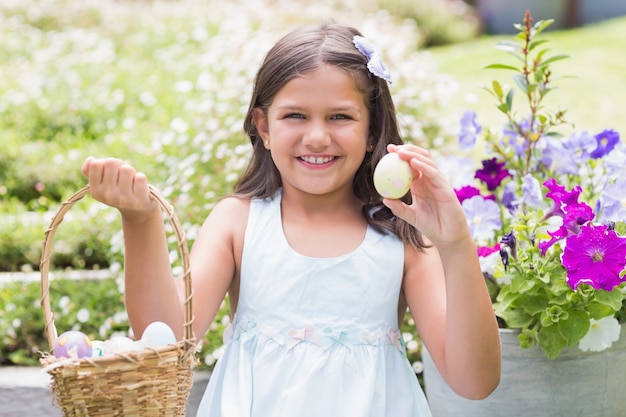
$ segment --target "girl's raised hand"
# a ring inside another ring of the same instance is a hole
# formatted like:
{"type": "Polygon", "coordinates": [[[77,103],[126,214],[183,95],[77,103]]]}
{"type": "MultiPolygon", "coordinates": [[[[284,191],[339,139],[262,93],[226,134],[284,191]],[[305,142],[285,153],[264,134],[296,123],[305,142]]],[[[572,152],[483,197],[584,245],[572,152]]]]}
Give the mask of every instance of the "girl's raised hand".
{"type": "Polygon", "coordinates": [[[452,186],[438,169],[427,150],[411,144],[399,145],[388,145],[388,152],[397,152],[401,159],[408,161],[413,175],[413,180],[411,186],[412,202],[409,206],[400,200],[384,199],[384,204],[390,208],[394,214],[413,225],[437,246],[457,243],[465,240],[470,236],[465,215],[452,186]]]}
{"type": "Polygon", "coordinates": [[[109,158],[97,159],[90,157],[85,160],[80,171],[89,179],[90,191],[93,198],[107,205],[117,208],[125,220],[136,221],[140,222],[148,217],[150,213],[159,206],[150,196],[147,179],[145,175],[136,171],[133,167],[125,163],[121,159],[109,158]]]}

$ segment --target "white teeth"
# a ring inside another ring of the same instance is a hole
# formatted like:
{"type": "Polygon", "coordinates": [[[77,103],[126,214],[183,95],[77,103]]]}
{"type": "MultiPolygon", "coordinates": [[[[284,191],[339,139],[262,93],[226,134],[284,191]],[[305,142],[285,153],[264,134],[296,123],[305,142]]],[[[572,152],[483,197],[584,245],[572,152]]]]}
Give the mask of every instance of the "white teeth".
{"type": "Polygon", "coordinates": [[[300,158],[307,163],[316,164],[323,164],[328,162],[332,160],[334,158],[332,157],[318,157],[308,156],[304,156],[300,158]]]}

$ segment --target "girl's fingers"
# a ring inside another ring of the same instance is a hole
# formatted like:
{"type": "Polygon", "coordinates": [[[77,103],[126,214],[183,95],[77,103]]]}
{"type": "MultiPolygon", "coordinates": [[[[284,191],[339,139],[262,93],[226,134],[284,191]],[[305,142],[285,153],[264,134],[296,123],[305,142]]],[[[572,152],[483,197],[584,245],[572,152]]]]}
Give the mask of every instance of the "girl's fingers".
{"type": "Polygon", "coordinates": [[[94,186],[95,185],[100,185],[102,181],[103,172],[103,168],[101,160],[91,160],[88,167],[88,171],[87,175],[89,180],[90,185],[94,186]]]}
{"type": "Polygon", "coordinates": [[[133,190],[135,195],[148,199],[150,198],[147,177],[142,173],[136,173],[133,177],[134,181],[133,182],[133,190]]]}
{"type": "Polygon", "coordinates": [[[84,162],[81,168],[81,173],[87,177],[89,176],[89,171],[91,163],[91,162],[94,158],[90,156],[84,162]]]}
{"type": "Polygon", "coordinates": [[[120,168],[122,164],[121,160],[115,159],[105,159],[103,166],[102,179],[102,183],[110,187],[118,185],[120,168]]]}
{"type": "Polygon", "coordinates": [[[118,168],[117,181],[117,186],[122,190],[131,190],[132,192],[135,173],[135,169],[129,165],[123,164],[118,168]]]}

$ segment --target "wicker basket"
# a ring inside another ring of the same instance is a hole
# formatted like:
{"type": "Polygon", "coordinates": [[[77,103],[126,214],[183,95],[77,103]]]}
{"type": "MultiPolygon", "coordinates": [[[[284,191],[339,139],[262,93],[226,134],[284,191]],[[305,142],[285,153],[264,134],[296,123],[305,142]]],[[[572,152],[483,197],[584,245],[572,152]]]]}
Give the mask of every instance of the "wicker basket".
{"type": "MultiPolygon", "coordinates": [[[[55,401],[61,407],[64,417],[110,416],[155,417],[185,416],[187,402],[193,379],[192,368],[195,361],[195,344],[192,327],[192,293],[187,244],[179,222],[172,208],[150,186],[150,194],[160,205],[174,228],[182,260],[186,298],[184,339],[174,345],[91,358],[71,359],[54,357],[53,353],[44,355],[41,359],[42,366],[52,377],[51,387],[55,401]]],[[[51,350],[57,338],[57,333],[50,305],[49,282],[48,277],[52,242],[56,229],[71,206],[90,192],[87,185],[64,202],[45,233],[41,263],[41,301],[45,322],[45,330],[51,350]]]]}

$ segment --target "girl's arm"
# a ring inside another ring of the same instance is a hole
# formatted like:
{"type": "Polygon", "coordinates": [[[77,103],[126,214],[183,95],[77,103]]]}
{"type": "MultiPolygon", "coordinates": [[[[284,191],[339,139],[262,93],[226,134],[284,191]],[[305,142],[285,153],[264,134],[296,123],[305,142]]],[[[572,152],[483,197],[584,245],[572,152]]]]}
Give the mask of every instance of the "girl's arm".
{"type": "Polygon", "coordinates": [[[413,201],[410,206],[398,200],[385,200],[385,204],[389,206],[396,215],[418,228],[433,246],[421,253],[409,247],[405,250],[405,275],[403,283],[403,292],[421,336],[440,372],[451,388],[464,397],[479,399],[488,396],[499,384],[501,359],[498,328],[490,299],[479,264],[476,247],[471,237],[464,213],[454,191],[436,167],[427,151],[411,144],[398,147],[391,146],[389,150],[398,152],[400,157],[408,161],[413,171],[414,180],[411,189],[413,201]]]}
{"type": "Polygon", "coordinates": [[[472,399],[483,399],[497,387],[500,377],[500,345],[497,325],[492,306],[476,256],[472,241],[450,246],[443,250],[432,247],[424,253],[417,253],[413,247],[406,247],[405,275],[403,283],[403,291],[420,336],[443,377],[451,388],[460,395],[472,399]]]}
{"type": "MultiPolygon", "coordinates": [[[[163,321],[173,329],[178,339],[182,338],[184,331],[184,284],[181,279],[174,280],[170,263],[162,212],[157,203],[150,198],[146,177],[119,159],[98,159],[88,158],[83,165],[82,170],[89,180],[91,194],[95,199],[117,209],[121,212],[125,247],[125,293],[126,307],[135,337],[140,338],[146,326],[155,321],[163,321]]],[[[231,251],[233,231],[229,227],[228,216],[224,216],[223,204],[219,204],[207,220],[196,240],[190,256],[193,289],[194,321],[194,331],[197,336],[203,335],[214,317],[232,280],[235,268],[231,251]]]]}

